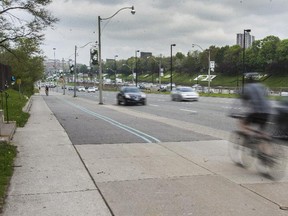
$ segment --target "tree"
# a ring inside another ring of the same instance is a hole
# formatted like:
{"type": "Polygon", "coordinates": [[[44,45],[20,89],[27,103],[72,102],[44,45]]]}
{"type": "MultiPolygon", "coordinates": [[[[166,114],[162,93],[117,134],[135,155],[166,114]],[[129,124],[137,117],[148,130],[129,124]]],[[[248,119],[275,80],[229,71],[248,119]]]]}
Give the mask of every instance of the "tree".
{"type": "Polygon", "coordinates": [[[17,79],[21,79],[21,88],[22,92],[28,95],[32,95],[34,90],[34,83],[42,78],[44,73],[43,57],[34,55],[35,50],[37,53],[39,49],[37,45],[33,39],[18,39],[15,49],[11,49],[11,52],[6,51],[1,53],[0,56],[3,63],[11,66],[12,70],[12,75],[14,75],[17,79]]]}
{"type": "Polygon", "coordinates": [[[52,16],[49,11],[44,8],[53,1],[51,0],[2,0],[0,3],[0,47],[9,52],[12,52],[12,48],[19,39],[24,38],[32,40],[36,43],[40,43],[44,39],[44,35],[42,32],[48,27],[52,27],[59,20],[52,16]],[[25,19],[21,18],[19,14],[25,15],[25,19]],[[31,17],[30,21],[27,17],[31,17]]]}
{"type": "Polygon", "coordinates": [[[288,39],[284,39],[286,40],[282,40],[278,45],[276,52],[277,59],[281,61],[288,61],[288,39]]]}
{"type": "Polygon", "coordinates": [[[221,73],[228,75],[234,75],[238,74],[241,69],[242,65],[240,64],[242,57],[242,50],[240,46],[239,45],[235,45],[230,47],[228,48],[230,49],[225,50],[224,59],[222,64],[220,65],[219,65],[221,73]]]}
{"type": "Polygon", "coordinates": [[[83,64],[85,65],[80,65],[79,72],[79,73],[86,74],[89,72],[87,65],[83,64]]]}

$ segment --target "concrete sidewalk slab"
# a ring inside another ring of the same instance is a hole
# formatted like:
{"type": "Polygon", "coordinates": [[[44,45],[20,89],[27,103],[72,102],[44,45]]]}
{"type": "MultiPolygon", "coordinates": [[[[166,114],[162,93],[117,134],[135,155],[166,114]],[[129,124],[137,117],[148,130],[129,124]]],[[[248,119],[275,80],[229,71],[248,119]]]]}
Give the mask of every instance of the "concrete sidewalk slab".
{"type": "Polygon", "coordinates": [[[284,215],[288,213],[279,209],[280,206],[288,206],[286,195],[287,179],[283,179],[281,183],[270,180],[260,175],[254,170],[244,169],[232,163],[227,151],[227,142],[223,140],[213,140],[211,141],[179,142],[175,143],[140,144],[90,145],[76,145],[78,150],[105,198],[116,215],[200,215],[284,215]],[[275,184],[285,190],[277,194],[275,184]]]}
{"type": "Polygon", "coordinates": [[[220,176],[210,175],[193,176],[177,178],[157,179],[151,179],[128,181],[107,182],[98,184],[107,201],[113,210],[115,215],[128,216],[132,216],[161,215],[165,216],[192,215],[209,216],[213,215],[222,216],[254,216],[258,215],[265,216],[276,216],[287,215],[287,212],[282,211],[274,204],[252,192],[220,176]]]}
{"type": "Polygon", "coordinates": [[[76,147],[81,155],[85,163],[96,182],[119,181],[155,178],[166,178],[180,176],[203,175],[211,174],[210,172],[194,164],[157,144],[119,144],[95,146],[78,145],[76,147]],[[110,151],[113,154],[105,154],[110,151]]]}

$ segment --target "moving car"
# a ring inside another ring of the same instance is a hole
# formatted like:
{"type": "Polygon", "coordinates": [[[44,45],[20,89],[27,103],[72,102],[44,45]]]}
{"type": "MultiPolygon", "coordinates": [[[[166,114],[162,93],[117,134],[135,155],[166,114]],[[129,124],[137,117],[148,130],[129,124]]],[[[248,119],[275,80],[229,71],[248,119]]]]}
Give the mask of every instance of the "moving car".
{"type": "Polygon", "coordinates": [[[199,94],[193,88],[186,86],[180,86],[173,89],[172,89],[171,93],[171,97],[172,101],[198,101],[199,99],[199,94]]]}
{"type": "Polygon", "coordinates": [[[98,88],[93,86],[94,87],[88,87],[87,92],[89,93],[93,92],[94,94],[97,90],[98,92],[98,88]]]}
{"type": "Polygon", "coordinates": [[[117,95],[117,103],[119,106],[122,102],[124,105],[133,104],[139,104],[146,105],[147,101],[147,98],[145,93],[141,92],[141,90],[137,87],[127,86],[125,86],[121,88],[119,93],[117,95]]]}
{"type": "Polygon", "coordinates": [[[86,91],[84,86],[78,86],[77,89],[78,92],[86,92],[86,91]]]}

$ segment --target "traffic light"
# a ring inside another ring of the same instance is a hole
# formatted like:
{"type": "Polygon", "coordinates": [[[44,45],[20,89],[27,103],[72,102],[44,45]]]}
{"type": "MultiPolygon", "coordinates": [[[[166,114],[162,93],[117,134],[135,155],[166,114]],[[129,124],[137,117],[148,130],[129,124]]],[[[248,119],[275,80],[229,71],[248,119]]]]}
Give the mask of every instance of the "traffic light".
{"type": "Polygon", "coordinates": [[[74,65],[72,65],[74,64],[70,65],[70,73],[72,74],[74,71],[74,65]]]}
{"type": "Polygon", "coordinates": [[[16,81],[16,77],[12,75],[11,77],[11,81],[14,82],[16,81]]]}
{"type": "Polygon", "coordinates": [[[98,65],[98,50],[96,49],[91,49],[90,52],[90,56],[91,64],[94,65],[98,65]]]}

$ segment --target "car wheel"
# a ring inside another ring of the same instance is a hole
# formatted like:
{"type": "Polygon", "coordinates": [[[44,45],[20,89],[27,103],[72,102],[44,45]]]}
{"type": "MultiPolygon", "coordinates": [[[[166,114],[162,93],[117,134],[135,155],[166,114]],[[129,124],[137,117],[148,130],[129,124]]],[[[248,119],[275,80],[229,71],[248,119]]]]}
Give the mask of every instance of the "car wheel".
{"type": "Polygon", "coordinates": [[[145,99],[142,103],[142,105],[146,105],[147,103],[145,99]]]}
{"type": "Polygon", "coordinates": [[[126,99],[125,98],[123,102],[125,106],[129,104],[128,103],[126,99]]]}
{"type": "Polygon", "coordinates": [[[120,105],[121,105],[121,102],[118,98],[117,100],[117,104],[120,105]]]}

